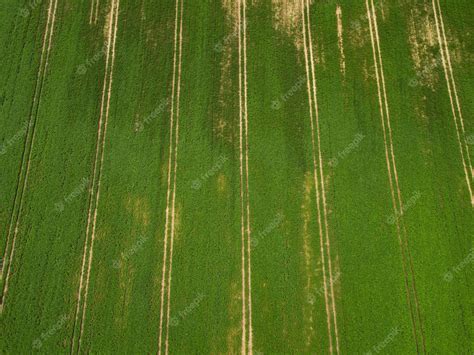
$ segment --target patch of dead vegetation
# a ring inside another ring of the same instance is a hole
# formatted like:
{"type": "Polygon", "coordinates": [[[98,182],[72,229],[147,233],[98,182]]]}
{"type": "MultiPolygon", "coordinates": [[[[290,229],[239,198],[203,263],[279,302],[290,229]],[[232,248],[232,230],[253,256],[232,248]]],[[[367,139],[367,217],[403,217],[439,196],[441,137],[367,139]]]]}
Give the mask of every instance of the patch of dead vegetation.
{"type": "MultiPolygon", "coordinates": [[[[408,24],[410,49],[412,58],[416,72],[416,77],[411,80],[411,86],[419,85],[427,87],[433,90],[441,79],[442,73],[443,61],[432,7],[426,3],[425,4],[412,8],[408,24]]],[[[462,45],[458,37],[452,33],[448,27],[446,27],[446,35],[448,43],[450,57],[452,63],[461,64],[463,60],[462,55],[462,45]]]]}
{"type": "Polygon", "coordinates": [[[439,49],[436,28],[432,14],[432,10],[427,3],[414,7],[411,11],[408,23],[409,40],[410,50],[416,73],[416,77],[412,79],[410,85],[415,86],[420,85],[434,90],[436,85],[439,81],[439,70],[436,69],[442,66],[442,59],[439,49]]]}
{"type": "Polygon", "coordinates": [[[231,0],[222,0],[222,8],[224,9],[226,20],[227,34],[219,42],[215,44],[213,49],[217,55],[221,56],[220,78],[219,97],[219,104],[220,108],[216,117],[213,121],[213,130],[214,136],[225,143],[232,144],[233,140],[233,116],[225,114],[230,111],[229,104],[229,97],[232,97],[236,84],[233,79],[232,74],[232,66],[235,65],[234,58],[238,45],[238,33],[239,29],[238,16],[238,2],[231,0]]]}
{"type": "Polygon", "coordinates": [[[224,194],[228,189],[228,184],[226,175],[223,173],[219,173],[218,177],[217,178],[217,189],[220,194],[224,194]]]}
{"type": "Polygon", "coordinates": [[[305,344],[308,350],[310,349],[314,335],[314,319],[312,302],[310,302],[313,296],[311,291],[314,289],[313,280],[315,267],[314,262],[314,252],[311,243],[312,236],[311,229],[311,221],[314,214],[311,205],[314,184],[313,175],[309,172],[307,172],[304,177],[303,196],[303,201],[301,206],[303,223],[303,242],[304,266],[306,278],[304,307],[304,313],[306,316],[304,320],[305,325],[304,329],[305,337],[305,344]]]}
{"type": "Polygon", "coordinates": [[[113,1],[112,1],[109,6],[108,14],[105,19],[103,31],[104,38],[109,38],[109,33],[111,29],[113,19],[113,15],[114,9],[113,11],[114,3],[113,1]]]}
{"type": "Polygon", "coordinates": [[[239,349],[241,330],[241,290],[239,286],[239,282],[233,281],[230,288],[230,302],[228,311],[232,326],[228,330],[226,339],[227,347],[226,354],[237,354],[239,349]]]}
{"type": "MultiPolygon", "coordinates": [[[[275,30],[285,34],[289,37],[299,39],[296,43],[297,47],[302,47],[302,12],[302,8],[307,3],[302,3],[298,0],[272,0],[273,23],[275,30]]],[[[310,0],[310,4],[314,1],[310,0]]]]}
{"type": "Polygon", "coordinates": [[[345,66],[346,68],[345,59],[344,47],[343,34],[344,32],[342,18],[342,10],[341,8],[338,4],[336,8],[337,28],[338,40],[338,44],[340,55],[340,70],[344,77],[345,75],[345,66]]]}
{"type": "Polygon", "coordinates": [[[150,209],[148,201],[143,198],[138,197],[129,196],[125,202],[125,206],[127,211],[132,214],[135,221],[140,225],[145,227],[149,225],[150,219],[150,209]]]}

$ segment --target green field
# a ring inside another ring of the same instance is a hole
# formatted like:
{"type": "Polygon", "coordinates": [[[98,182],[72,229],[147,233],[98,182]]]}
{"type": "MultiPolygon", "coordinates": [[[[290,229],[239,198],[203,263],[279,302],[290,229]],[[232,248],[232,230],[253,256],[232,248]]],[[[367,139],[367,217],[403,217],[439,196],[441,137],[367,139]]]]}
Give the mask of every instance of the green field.
{"type": "Polygon", "coordinates": [[[0,271],[0,354],[58,353],[285,354],[472,354],[474,350],[474,169],[474,6],[467,0],[0,0],[0,271]]]}

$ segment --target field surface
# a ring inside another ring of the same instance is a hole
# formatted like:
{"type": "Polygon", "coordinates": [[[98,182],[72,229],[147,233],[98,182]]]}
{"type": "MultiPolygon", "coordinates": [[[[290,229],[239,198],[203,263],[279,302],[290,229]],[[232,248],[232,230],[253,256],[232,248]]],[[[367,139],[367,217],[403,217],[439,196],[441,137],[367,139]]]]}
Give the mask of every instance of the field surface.
{"type": "Polygon", "coordinates": [[[0,0],[0,353],[146,354],[469,354],[474,352],[474,7],[469,0],[0,0]]]}

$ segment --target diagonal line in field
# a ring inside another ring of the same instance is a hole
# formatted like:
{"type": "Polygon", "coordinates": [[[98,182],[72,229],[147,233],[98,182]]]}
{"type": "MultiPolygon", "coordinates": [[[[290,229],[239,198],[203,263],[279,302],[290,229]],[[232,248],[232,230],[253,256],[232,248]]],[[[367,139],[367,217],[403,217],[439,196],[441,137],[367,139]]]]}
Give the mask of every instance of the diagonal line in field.
{"type": "Polygon", "coordinates": [[[165,347],[165,353],[168,353],[169,324],[170,314],[171,280],[173,253],[173,246],[175,230],[175,206],[177,165],[179,136],[179,103],[181,80],[182,42],[183,14],[184,5],[183,1],[176,0],[175,7],[175,28],[174,43],[173,66],[172,92],[170,118],[170,141],[168,165],[167,193],[166,206],[165,228],[162,273],[160,313],[158,354],[162,354],[163,332],[163,327],[165,308],[165,293],[166,295],[166,324],[165,347]],[[179,11],[179,3],[181,3],[181,11],[179,11]],[[174,175],[172,180],[172,173],[174,175]]]}
{"type": "Polygon", "coordinates": [[[94,215],[92,227],[91,244],[90,248],[88,266],[86,283],[85,288],[84,302],[80,336],[79,335],[78,354],[80,351],[81,341],[84,330],[87,306],[88,294],[91,271],[93,256],[93,254],[96,228],[98,207],[100,199],[101,183],[102,172],[105,152],[105,148],[109,115],[111,95],[113,80],[113,75],[115,59],[115,54],[116,40],[118,25],[118,20],[120,0],[116,0],[115,5],[115,16],[113,40],[111,51],[111,58],[110,75],[108,89],[106,110],[104,124],[104,132],[101,151],[101,156],[99,170],[96,199],[95,202],[94,215]]]}
{"type": "Polygon", "coordinates": [[[0,298],[0,315],[3,311],[6,297],[8,290],[12,262],[15,252],[15,248],[20,224],[22,208],[29,175],[31,156],[34,144],[39,109],[40,105],[41,95],[49,62],[49,57],[54,30],[57,5],[57,0],[50,0],[49,4],[47,21],[43,39],[42,50],[33,99],[21,161],[16,192],[15,193],[14,204],[11,215],[3,259],[0,278],[3,283],[0,298]],[[7,265],[7,271],[5,277],[5,281],[3,282],[5,267],[7,265]],[[10,253],[8,253],[10,240],[12,238],[10,253]],[[21,184],[22,176],[25,169],[23,184],[21,184]],[[8,262],[5,263],[5,258],[8,254],[8,262]],[[31,143],[27,143],[31,134],[31,143]],[[15,208],[18,200],[18,209],[15,208]],[[48,43],[47,50],[45,44],[48,43]],[[13,224],[15,227],[13,231],[13,224]]]}
{"type": "MultiPolygon", "coordinates": [[[[388,103],[388,99],[386,91],[385,80],[383,65],[382,55],[378,30],[377,18],[373,0],[371,0],[373,20],[375,31],[375,36],[378,52],[380,67],[380,72],[382,80],[382,85],[386,112],[387,124],[389,135],[390,148],[393,168],[399,203],[400,213],[403,213],[403,202],[400,188],[393,145],[392,132],[390,121],[390,116],[388,103]]],[[[403,220],[402,218],[401,221],[403,229],[404,241],[410,269],[411,273],[411,280],[415,302],[416,312],[418,319],[420,330],[420,334],[422,342],[423,351],[425,351],[425,342],[422,321],[416,286],[415,273],[406,230],[403,220]]]]}
{"type": "Polygon", "coordinates": [[[95,1],[97,0],[92,0],[90,6],[89,23],[90,24],[92,24],[93,19],[93,15],[95,11],[95,1]]]}
{"type": "Polygon", "coordinates": [[[247,292],[246,273],[245,269],[246,261],[245,236],[244,187],[244,168],[243,139],[244,135],[243,128],[243,117],[244,113],[243,96],[243,88],[242,37],[241,0],[237,2],[238,11],[237,20],[238,32],[238,45],[239,67],[239,158],[240,180],[241,219],[241,258],[242,263],[241,267],[242,279],[242,339],[241,350],[242,354],[247,354],[247,292]]]}
{"type": "Polygon", "coordinates": [[[443,68],[445,75],[452,112],[456,130],[457,139],[459,147],[465,176],[468,189],[471,199],[471,205],[474,206],[474,198],[472,184],[471,182],[473,177],[472,167],[470,159],[469,147],[466,143],[465,139],[464,124],[460,105],[451,64],[449,50],[444,28],[441,9],[438,1],[436,6],[435,0],[432,1],[436,28],[442,60],[443,68]],[[456,113],[455,102],[458,110],[459,116],[456,113]],[[437,5],[439,8],[440,18],[438,18],[438,14],[437,5]],[[455,95],[455,99],[453,99],[453,91],[455,95]]]}
{"type": "Polygon", "coordinates": [[[329,283],[332,305],[332,312],[336,345],[336,352],[339,353],[339,340],[337,320],[336,302],[334,292],[334,284],[332,268],[332,263],[329,230],[327,216],[327,210],[326,193],[324,176],[321,144],[321,140],[319,114],[315,69],[314,65],[315,61],[313,53],[313,44],[311,27],[310,8],[310,4],[308,0],[306,0],[306,8],[307,20],[306,24],[307,28],[309,53],[311,67],[312,89],[315,123],[312,124],[312,130],[316,126],[317,138],[317,145],[319,165],[320,183],[322,201],[323,211],[323,215],[325,234],[324,232],[325,238],[326,252],[328,260],[329,283]]]}
{"type": "Polygon", "coordinates": [[[107,51],[106,58],[102,93],[95,154],[92,173],[93,177],[90,192],[88,208],[88,217],[83,251],[81,271],[77,300],[70,353],[74,353],[76,346],[76,336],[78,323],[80,328],[80,332],[77,341],[77,351],[79,354],[84,328],[85,318],[87,306],[87,300],[93,255],[93,251],[98,207],[100,196],[100,188],[104,156],[112,86],[113,78],[113,71],[115,59],[115,47],[117,30],[118,26],[119,0],[112,0],[109,16],[109,26],[106,44],[107,51]],[[85,283],[84,300],[82,300],[82,295],[85,283]],[[80,323],[79,321],[79,313],[82,313],[80,323]],[[87,261],[87,270],[86,267],[86,259],[87,261]]]}
{"type": "MultiPolygon", "coordinates": [[[[23,150],[18,178],[17,188],[15,192],[14,205],[10,218],[9,230],[7,236],[6,249],[4,252],[4,256],[2,260],[5,260],[13,227],[17,223],[12,221],[15,219],[15,207],[19,198],[22,196],[23,192],[18,192],[24,190],[24,183],[21,184],[24,166],[29,162],[25,162],[25,158],[28,154],[28,138],[30,135],[30,130],[32,127],[32,121],[34,120],[35,104],[41,91],[44,75],[44,66],[47,48],[47,43],[49,35],[50,23],[52,15],[53,0],[49,1],[48,15],[43,38],[42,50],[38,70],[34,93],[33,100],[31,107],[27,128],[25,141],[23,150]]],[[[5,263],[2,263],[1,274],[2,279],[3,279],[5,263]]]]}
{"type": "Polygon", "coordinates": [[[323,166],[321,143],[319,112],[317,96],[317,91],[315,69],[314,64],[315,62],[313,54],[313,44],[311,32],[311,28],[310,11],[309,13],[310,5],[309,0],[306,0],[307,4],[306,8],[308,21],[307,22],[309,41],[309,50],[311,61],[311,68],[313,83],[313,93],[315,109],[315,117],[317,136],[319,162],[320,178],[324,216],[324,220],[326,243],[326,248],[328,260],[329,278],[329,284],[332,301],[332,307],[336,345],[336,352],[339,353],[339,339],[337,321],[336,302],[334,292],[334,283],[332,267],[331,249],[330,244],[329,230],[327,218],[327,210],[326,193],[323,166]]]}
{"type": "Polygon", "coordinates": [[[245,137],[245,159],[246,181],[246,198],[247,220],[247,290],[248,294],[247,298],[248,306],[248,350],[249,354],[253,354],[253,339],[252,316],[252,296],[251,273],[251,253],[250,242],[251,238],[250,215],[250,204],[249,181],[249,156],[248,133],[248,102],[247,95],[248,91],[247,76],[247,33],[246,10],[246,0],[243,0],[243,7],[242,11],[243,15],[243,21],[242,25],[243,33],[243,56],[244,106],[245,137]]]}
{"type": "MultiPolygon", "coordinates": [[[[463,141],[465,145],[465,148],[467,152],[467,159],[469,166],[470,171],[472,176],[472,165],[470,156],[469,147],[466,141],[466,135],[464,125],[464,121],[463,117],[457,89],[454,75],[451,63],[451,57],[445,31],[443,15],[441,6],[439,0],[437,0],[437,3],[439,11],[441,28],[444,41],[448,67],[450,72],[456,104],[458,111],[461,125],[461,129],[463,137],[463,141]]],[[[473,178],[471,175],[471,182],[473,178]]]]}
{"type": "Polygon", "coordinates": [[[179,39],[178,75],[177,81],[176,106],[176,121],[175,144],[174,170],[173,183],[172,206],[171,218],[170,259],[169,264],[167,304],[167,322],[166,329],[165,352],[167,355],[169,347],[168,342],[169,335],[170,313],[171,289],[172,275],[173,249],[175,230],[175,221],[176,213],[175,208],[177,177],[178,158],[179,136],[180,101],[181,83],[182,52],[182,45],[183,41],[182,37],[183,29],[183,18],[184,4],[182,0],[181,5],[179,39]]]}
{"type": "Polygon", "coordinates": [[[241,221],[241,253],[242,263],[241,267],[242,279],[242,341],[241,350],[242,354],[253,354],[253,349],[252,306],[251,269],[251,249],[250,240],[251,236],[250,217],[249,180],[249,163],[248,124],[248,96],[247,65],[246,0],[240,0],[237,4],[238,9],[237,22],[238,30],[239,80],[239,157],[240,179],[241,221]]]}
{"type": "MultiPolygon", "coordinates": [[[[371,39],[373,57],[376,75],[376,79],[377,85],[379,106],[382,126],[384,141],[386,163],[389,179],[392,202],[392,206],[397,216],[398,216],[398,211],[393,183],[391,168],[391,162],[390,160],[386,128],[385,126],[384,107],[382,100],[381,85],[379,75],[379,71],[377,57],[376,53],[375,38],[373,27],[371,11],[368,0],[366,0],[367,14],[371,39]]],[[[418,347],[418,339],[415,320],[410,293],[409,290],[408,276],[406,268],[406,260],[400,229],[399,222],[397,219],[397,233],[399,244],[401,250],[403,262],[402,263],[407,299],[410,311],[413,333],[417,348],[417,352],[419,351],[418,347]]]]}
{"type": "Polygon", "coordinates": [[[320,241],[320,250],[322,262],[323,276],[323,284],[325,300],[325,304],[327,319],[328,336],[329,340],[329,353],[333,354],[332,324],[327,285],[328,283],[326,277],[326,261],[323,237],[323,227],[322,219],[320,191],[317,165],[315,135],[313,106],[312,81],[309,63],[312,59],[309,57],[307,33],[306,17],[305,8],[307,5],[301,0],[301,6],[302,16],[304,47],[305,61],[309,107],[310,115],[311,133],[313,168],[313,175],[315,187],[319,231],[320,241]]]}
{"type": "MultiPolygon", "coordinates": [[[[378,30],[375,8],[372,0],[370,6],[368,0],[366,0],[367,13],[368,17],[374,63],[375,67],[380,111],[384,139],[385,153],[390,185],[393,208],[396,216],[400,216],[403,210],[403,206],[396,168],[396,162],[394,153],[389,111],[388,100],[385,87],[385,82],[378,30]],[[400,210],[398,212],[397,203],[397,197],[400,210]],[[395,187],[398,191],[395,195],[395,187]],[[392,176],[391,168],[394,171],[392,176]]],[[[402,263],[407,300],[409,306],[413,333],[417,349],[419,351],[417,324],[415,318],[418,317],[423,349],[425,346],[421,317],[416,289],[414,271],[408,244],[408,240],[405,227],[403,224],[404,241],[402,241],[401,222],[397,217],[396,222],[398,240],[402,256],[402,263]],[[410,289],[410,278],[407,263],[409,264],[411,275],[411,284],[412,292],[410,289]],[[415,301],[413,302],[411,298],[411,291],[414,295],[415,301]],[[416,310],[416,317],[413,308],[414,306],[416,310]]]]}
{"type": "MultiPolygon", "coordinates": [[[[381,74],[384,99],[387,117],[387,125],[389,132],[389,137],[393,168],[399,202],[400,212],[403,213],[403,205],[401,191],[399,185],[397,169],[393,145],[392,132],[390,121],[390,117],[387,94],[386,91],[384,71],[378,29],[376,12],[373,0],[371,0],[376,42],[377,46],[380,65],[380,72],[381,74]]],[[[406,230],[405,225],[402,224],[404,235],[405,246],[408,257],[409,265],[411,273],[411,280],[415,301],[416,311],[418,318],[422,343],[423,351],[425,351],[425,341],[419,303],[416,286],[415,273],[406,230]]],[[[400,221],[403,223],[403,220],[400,221]]]]}

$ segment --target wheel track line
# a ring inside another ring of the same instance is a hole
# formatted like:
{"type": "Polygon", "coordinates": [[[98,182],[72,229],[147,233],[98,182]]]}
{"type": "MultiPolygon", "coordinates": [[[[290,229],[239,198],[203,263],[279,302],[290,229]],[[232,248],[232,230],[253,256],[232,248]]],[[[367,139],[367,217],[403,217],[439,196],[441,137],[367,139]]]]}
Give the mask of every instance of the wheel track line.
{"type": "MultiPolygon", "coordinates": [[[[18,192],[23,189],[21,187],[22,174],[25,164],[25,157],[28,153],[28,139],[32,125],[37,97],[41,91],[42,81],[44,71],[43,68],[45,57],[47,39],[49,36],[49,28],[51,17],[53,0],[50,0],[49,4],[47,20],[43,39],[42,50],[40,58],[40,63],[38,68],[37,79],[35,84],[35,88],[27,128],[26,136],[20,164],[20,168],[18,176],[17,188],[15,192],[14,204],[10,218],[9,230],[7,234],[7,240],[2,261],[6,259],[7,252],[12,230],[15,223],[12,219],[15,219],[17,200],[22,193],[18,192]]],[[[1,274],[1,278],[3,279],[5,263],[2,263],[1,274]]]]}
{"type": "Polygon", "coordinates": [[[379,107],[382,126],[384,140],[385,154],[386,161],[389,178],[391,194],[394,211],[398,214],[398,209],[395,196],[395,192],[393,184],[392,170],[392,166],[390,157],[389,152],[387,135],[385,123],[384,108],[381,91],[381,86],[380,82],[378,65],[376,53],[375,40],[372,26],[371,11],[369,7],[368,1],[366,0],[368,20],[369,22],[369,29],[371,37],[372,50],[375,69],[378,94],[379,107]]]}
{"type": "Polygon", "coordinates": [[[379,68],[381,85],[382,89],[384,106],[385,110],[385,115],[387,123],[388,135],[388,140],[391,158],[391,161],[396,190],[398,198],[399,209],[400,213],[403,211],[401,191],[399,186],[399,182],[393,145],[392,131],[388,103],[383,66],[378,30],[378,26],[373,1],[371,0],[371,7],[373,26],[373,30],[375,37],[376,50],[380,66],[379,68]]]}
{"type": "Polygon", "coordinates": [[[116,37],[117,35],[120,0],[115,0],[112,5],[115,6],[115,15],[112,9],[112,20],[113,18],[112,26],[114,29],[113,40],[111,48],[111,60],[108,89],[106,110],[104,124],[104,130],[101,151],[101,156],[99,168],[97,188],[94,210],[94,216],[92,225],[91,240],[86,281],[85,285],[84,304],[82,311],[81,329],[78,341],[78,353],[80,352],[81,342],[82,341],[85,324],[90,279],[93,256],[98,209],[100,199],[101,185],[101,181],[105,152],[105,148],[110,107],[110,103],[113,81],[113,75],[115,59],[116,37]]]}
{"type": "Polygon", "coordinates": [[[461,125],[461,129],[463,137],[463,141],[467,154],[467,159],[469,166],[471,174],[471,182],[473,178],[472,166],[469,149],[469,146],[466,141],[466,135],[464,125],[464,121],[462,113],[461,107],[454,75],[451,63],[451,58],[447,39],[446,35],[445,30],[443,15],[439,0],[437,0],[437,3],[439,11],[441,28],[442,35],[444,40],[448,66],[451,77],[452,84],[455,97],[455,100],[459,115],[461,125]]]}
{"type": "Polygon", "coordinates": [[[97,24],[98,19],[99,15],[99,8],[100,0],[96,0],[95,16],[94,23],[95,24],[97,24]]]}
{"type": "Polygon", "coordinates": [[[315,187],[319,231],[320,241],[320,252],[322,261],[323,277],[323,283],[327,321],[329,344],[329,351],[331,355],[333,352],[332,327],[331,313],[329,305],[329,299],[327,287],[325,254],[324,247],[322,223],[320,201],[319,182],[316,155],[315,131],[314,127],[313,108],[311,82],[308,53],[308,47],[306,31],[307,31],[306,22],[305,6],[304,0],[301,0],[301,5],[303,29],[304,48],[308,95],[311,129],[312,150],[313,168],[313,175],[315,187]]]}
{"type": "MultiPolygon", "coordinates": [[[[13,222],[15,218],[17,201],[22,194],[19,190],[23,191],[21,183],[25,162],[25,157],[28,153],[28,138],[30,135],[30,131],[35,109],[35,104],[38,93],[39,94],[44,71],[43,68],[45,56],[44,55],[47,47],[46,43],[49,35],[49,28],[51,17],[53,0],[50,0],[49,4],[47,21],[43,38],[42,51],[40,58],[40,64],[39,64],[32,105],[31,104],[30,116],[28,122],[26,136],[20,164],[20,168],[18,176],[17,188],[15,192],[14,202],[12,212],[10,216],[10,222],[4,254],[2,260],[5,261],[8,253],[9,246],[12,230],[17,221],[13,222]]],[[[1,269],[1,277],[3,280],[4,274],[5,262],[3,262],[1,269]]]]}
{"type": "MultiPolygon", "coordinates": [[[[88,219],[86,229],[86,235],[84,243],[83,255],[79,288],[76,315],[73,330],[73,337],[71,345],[71,354],[75,343],[75,326],[77,322],[81,302],[83,282],[88,251],[90,225],[92,217],[92,205],[94,201],[94,196],[96,189],[97,167],[97,163],[99,160],[99,154],[101,145],[102,137],[103,120],[104,112],[105,94],[107,90],[109,64],[111,39],[112,33],[112,24],[109,27],[108,37],[106,43],[107,52],[104,75],[104,80],[102,92],[100,112],[97,135],[96,149],[93,167],[93,178],[91,186],[89,190],[90,194],[88,210],[88,219]]],[[[111,24],[112,20],[110,20],[111,24]]]]}
{"type": "Polygon", "coordinates": [[[306,0],[306,11],[308,20],[306,24],[308,29],[309,47],[309,51],[311,62],[311,67],[313,91],[313,98],[315,113],[315,117],[317,136],[319,164],[321,187],[321,192],[322,200],[326,242],[326,250],[328,258],[329,279],[330,283],[329,285],[332,302],[332,309],[336,346],[336,353],[339,353],[339,339],[337,321],[336,300],[334,294],[334,284],[332,268],[331,252],[329,232],[327,217],[327,211],[326,192],[324,178],[323,164],[321,148],[320,126],[319,121],[319,111],[317,97],[317,91],[315,69],[314,65],[313,44],[311,30],[311,22],[309,9],[310,5],[309,0],[306,0]]]}
{"type": "MultiPolygon", "coordinates": [[[[452,84],[449,77],[449,73],[454,74],[448,70],[447,57],[449,55],[449,51],[447,47],[447,41],[444,45],[442,37],[440,25],[436,5],[434,0],[432,0],[433,9],[438,38],[442,60],[444,72],[448,90],[453,117],[455,125],[458,143],[461,155],[461,158],[465,175],[466,181],[471,198],[471,203],[474,207],[474,200],[473,189],[471,185],[472,176],[470,179],[468,169],[467,167],[468,163],[472,175],[472,167],[470,163],[469,150],[466,146],[463,147],[462,140],[466,144],[465,139],[462,139],[459,127],[458,118],[456,112],[451,85],[452,84]],[[469,161],[467,162],[465,155],[464,150],[466,150],[469,161]],[[447,54],[445,52],[444,47],[446,44],[446,48],[447,54]]],[[[459,119],[462,124],[462,128],[461,129],[464,136],[464,126],[461,119],[459,119]]],[[[460,113],[459,99],[458,102],[458,110],[460,113]]],[[[453,81],[454,83],[454,76],[453,81]]]]}
{"type": "Polygon", "coordinates": [[[174,237],[175,231],[175,218],[176,214],[175,209],[175,204],[177,184],[178,151],[179,143],[179,129],[180,107],[181,76],[182,60],[182,44],[183,22],[184,0],[181,0],[180,26],[179,43],[178,68],[178,72],[176,100],[176,115],[175,142],[174,173],[173,180],[172,207],[171,223],[170,254],[168,282],[167,319],[166,330],[165,353],[168,354],[169,342],[170,307],[171,295],[172,269],[174,237]]]}
{"type": "Polygon", "coordinates": [[[97,163],[99,160],[99,155],[102,138],[102,126],[105,98],[105,94],[107,90],[107,81],[109,67],[110,49],[110,42],[112,26],[110,26],[108,37],[106,44],[107,51],[104,76],[104,80],[102,92],[100,112],[96,143],[96,150],[93,165],[93,178],[89,193],[90,194],[88,210],[88,217],[86,229],[86,235],[84,243],[82,263],[77,305],[75,322],[73,328],[73,339],[71,347],[71,354],[73,351],[75,336],[74,334],[82,296],[82,292],[83,282],[88,251],[90,225],[92,217],[92,205],[94,201],[94,198],[97,174],[97,163]]]}
{"type": "MultiPolygon", "coordinates": [[[[381,74],[384,99],[387,117],[387,121],[389,132],[389,137],[393,167],[399,201],[400,213],[403,214],[403,201],[400,187],[399,186],[398,174],[397,170],[393,144],[391,124],[390,123],[390,116],[388,102],[388,97],[386,91],[385,79],[384,75],[382,55],[378,30],[377,17],[373,0],[371,0],[373,19],[375,29],[376,41],[380,65],[380,72],[381,74]]],[[[418,318],[420,334],[422,342],[423,352],[426,352],[422,318],[421,316],[419,300],[417,293],[415,274],[411,252],[409,246],[408,238],[406,229],[402,216],[401,222],[403,230],[406,252],[408,256],[408,260],[411,273],[411,279],[416,309],[416,313],[418,318]]]]}
{"type": "MultiPolygon", "coordinates": [[[[385,121],[384,106],[382,102],[382,91],[381,80],[379,76],[379,64],[377,63],[376,46],[371,12],[368,0],[366,0],[366,4],[369,23],[369,28],[371,36],[371,41],[375,68],[379,102],[379,106],[383,131],[384,139],[385,153],[391,191],[392,205],[396,215],[399,216],[397,205],[397,201],[393,181],[395,180],[390,169],[392,164],[390,160],[389,150],[387,142],[387,129],[385,125],[385,121]]],[[[402,265],[406,290],[407,301],[409,306],[413,333],[418,353],[419,352],[418,335],[417,329],[411,296],[408,273],[406,263],[408,262],[401,235],[400,222],[397,218],[396,223],[398,240],[402,256],[402,265]]],[[[388,103],[385,108],[388,112],[388,103]]],[[[395,162],[393,162],[393,167],[396,168],[395,162]]],[[[374,22],[374,28],[378,25],[374,22]]],[[[380,72],[383,72],[382,67],[380,72]]],[[[386,94],[384,97],[387,100],[386,94]]]]}
{"type": "MultiPolygon", "coordinates": [[[[10,218],[10,224],[5,247],[4,256],[2,260],[5,261],[5,257],[8,253],[13,224],[15,225],[11,247],[8,259],[8,265],[5,282],[3,284],[0,299],[0,314],[3,314],[4,305],[8,289],[11,272],[11,266],[15,251],[16,242],[20,223],[24,197],[29,175],[30,164],[36,129],[42,89],[47,71],[49,57],[55,22],[57,5],[57,0],[50,0],[48,11],[48,17],[43,40],[42,51],[35,87],[35,91],[28,124],[18,179],[18,185],[15,193],[14,204],[10,218]],[[25,175],[21,189],[20,187],[22,177],[22,173],[25,168],[25,175]],[[31,132],[32,139],[30,144],[28,144],[28,138],[31,132]],[[15,213],[17,201],[19,201],[19,205],[15,217],[15,213]],[[46,52],[46,42],[49,42],[46,52]],[[25,163],[25,155],[27,155],[27,159],[25,163]],[[36,108],[34,104],[38,101],[36,108]],[[13,219],[17,220],[13,223],[13,219]]],[[[4,270],[6,263],[2,261],[1,277],[0,281],[3,281],[4,274],[4,270]]]]}
{"type": "MultiPolygon", "coordinates": [[[[116,4],[115,0],[111,0],[111,10],[109,16],[110,22],[107,37],[106,46],[107,50],[104,75],[104,80],[102,92],[100,112],[97,135],[96,149],[92,172],[93,176],[92,183],[89,190],[90,198],[89,197],[88,216],[83,252],[80,281],[79,285],[75,315],[75,319],[73,325],[73,333],[70,352],[74,353],[76,345],[76,330],[79,319],[79,314],[82,313],[80,325],[81,331],[77,342],[78,352],[79,352],[83,330],[83,323],[87,299],[89,276],[86,276],[86,291],[84,294],[84,301],[82,301],[82,296],[84,284],[84,277],[86,273],[86,260],[91,260],[93,244],[92,238],[95,237],[95,225],[96,209],[93,213],[93,205],[95,201],[95,210],[98,206],[101,171],[102,167],[100,165],[103,161],[106,134],[106,126],[107,122],[103,123],[104,121],[108,121],[108,107],[104,110],[106,98],[105,99],[106,92],[110,95],[112,73],[113,69],[113,64],[109,66],[111,54],[111,47],[115,45],[115,37],[112,43],[112,39],[114,24],[117,26],[118,18],[118,9],[115,20],[115,8],[116,4]],[[90,233],[92,225],[93,235],[90,233]],[[100,161],[98,155],[101,154],[100,161]]],[[[88,265],[87,272],[90,276],[90,269],[88,265]]],[[[110,97],[107,100],[109,104],[110,97]]]]}
{"type": "Polygon", "coordinates": [[[241,350],[242,354],[247,354],[247,295],[246,286],[247,288],[245,267],[246,263],[245,232],[245,219],[244,196],[244,175],[243,138],[244,134],[243,129],[243,117],[244,113],[243,102],[243,88],[242,37],[241,0],[237,1],[238,13],[238,41],[239,69],[239,150],[240,172],[240,187],[241,209],[241,255],[242,263],[241,267],[242,279],[242,339],[241,350]]]}
{"type": "Polygon", "coordinates": [[[178,30],[179,0],[176,0],[175,5],[175,26],[173,64],[173,71],[170,118],[170,141],[168,165],[167,194],[165,218],[165,232],[163,244],[164,244],[163,258],[161,292],[160,312],[159,335],[158,354],[162,354],[163,321],[164,312],[165,292],[166,275],[168,258],[168,234],[170,219],[171,180],[173,149],[174,112],[175,98],[176,91],[175,90],[176,85],[177,59],[178,35],[178,30]]]}
{"type": "Polygon", "coordinates": [[[249,154],[248,137],[248,102],[247,95],[248,91],[247,76],[247,37],[246,8],[246,0],[243,0],[243,43],[243,52],[244,96],[244,111],[245,133],[245,160],[246,182],[247,227],[247,290],[248,294],[247,298],[248,302],[248,348],[249,354],[253,354],[253,338],[252,315],[252,298],[251,275],[251,253],[250,242],[251,238],[250,215],[250,204],[249,181],[249,162],[248,158],[249,154]]]}
{"type": "Polygon", "coordinates": [[[93,14],[95,11],[95,1],[97,0],[92,0],[91,2],[90,9],[89,20],[89,24],[92,24],[93,18],[93,14]]]}
{"type": "MultiPolygon", "coordinates": [[[[384,106],[382,101],[381,84],[380,85],[379,71],[377,59],[375,43],[375,37],[373,28],[371,12],[368,1],[366,0],[367,13],[369,22],[369,27],[371,38],[372,49],[376,75],[380,113],[384,139],[385,154],[390,186],[392,202],[392,206],[397,216],[399,215],[396,200],[391,169],[391,164],[388,145],[387,142],[387,134],[385,125],[384,106]]],[[[406,268],[406,257],[401,236],[399,221],[396,219],[397,235],[402,256],[402,265],[404,274],[404,278],[406,290],[407,300],[409,306],[412,324],[412,328],[417,348],[417,352],[419,352],[418,347],[418,339],[414,313],[410,293],[410,289],[408,279],[408,274],[406,268]]]]}
{"type": "Polygon", "coordinates": [[[336,10],[337,27],[338,39],[338,43],[340,54],[340,68],[344,78],[345,76],[346,71],[345,68],[346,66],[345,61],[345,57],[343,39],[343,30],[342,13],[342,9],[340,5],[337,5],[336,10]]]}

